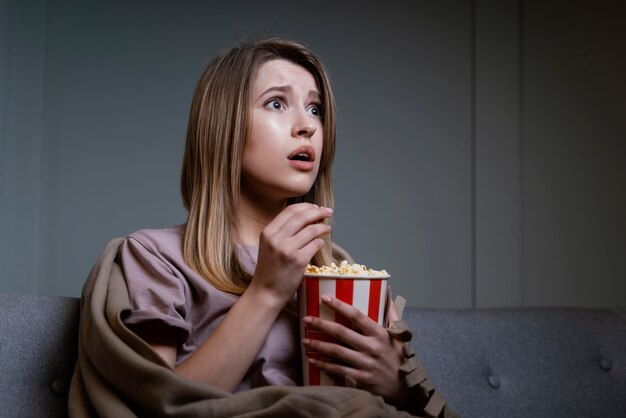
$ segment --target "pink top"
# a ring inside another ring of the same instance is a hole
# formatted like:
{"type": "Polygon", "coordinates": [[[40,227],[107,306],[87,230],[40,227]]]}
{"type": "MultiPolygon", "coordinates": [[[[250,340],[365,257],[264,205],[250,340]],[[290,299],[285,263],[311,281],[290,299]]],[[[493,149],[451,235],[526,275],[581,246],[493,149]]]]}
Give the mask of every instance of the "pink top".
{"type": "MultiPolygon", "coordinates": [[[[183,361],[201,345],[217,327],[234,303],[238,300],[238,296],[216,289],[194,271],[185,263],[182,253],[182,236],[184,225],[179,225],[171,228],[142,230],[131,234],[122,244],[117,259],[124,272],[133,309],[124,318],[124,323],[141,337],[141,326],[148,324],[174,328],[178,333],[177,365],[183,361]]],[[[295,299],[282,311],[270,331],[264,345],[235,392],[268,385],[294,385],[301,384],[299,329],[297,305],[295,299]]],[[[252,273],[255,267],[258,248],[253,246],[239,247],[240,258],[245,268],[252,273]]],[[[246,336],[242,334],[240,343],[245,344],[246,336]]]]}

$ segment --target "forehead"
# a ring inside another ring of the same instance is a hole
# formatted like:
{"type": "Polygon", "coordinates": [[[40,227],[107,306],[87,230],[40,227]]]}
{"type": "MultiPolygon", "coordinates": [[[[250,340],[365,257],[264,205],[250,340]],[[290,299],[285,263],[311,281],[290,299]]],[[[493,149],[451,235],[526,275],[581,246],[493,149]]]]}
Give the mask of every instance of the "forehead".
{"type": "Polygon", "coordinates": [[[318,92],[318,86],[312,74],[303,67],[292,62],[282,59],[273,59],[261,65],[258,70],[254,84],[254,90],[259,92],[273,86],[290,86],[296,88],[301,88],[318,92]]]}

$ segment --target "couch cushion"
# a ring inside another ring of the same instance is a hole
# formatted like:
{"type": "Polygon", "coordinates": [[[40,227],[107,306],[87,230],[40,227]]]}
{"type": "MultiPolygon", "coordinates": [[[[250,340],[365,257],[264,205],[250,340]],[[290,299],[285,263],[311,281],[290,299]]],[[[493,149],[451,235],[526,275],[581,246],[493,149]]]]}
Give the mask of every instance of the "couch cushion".
{"type": "Polygon", "coordinates": [[[414,331],[413,345],[436,385],[453,408],[465,418],[480,417],[626,417],[626,323],[623,312],[596,309],[555,308],[524,308],[514,309],[443,310],[433,309],[407,309],[403,317],[414,331]]]}
{"type": "Polygon", "coordinates": [[[67,395],[77,353],[77,333],[79,313],[79,298],[47,297],[0,293],[0,405],[2,405],[2,416],[21,417],[67,417],[67,395]]]}
{"type": "MultiPolygon", "coordinates": [[[[453,408],[465,418],[480,417],[626,417],[626,312],[597,309],[543,308],[457,310],[406,308],[404,318],[414,332],[413,345],[436,385],[453,408]]],[[[0,293],[0,396],[3,416],[36,417],[67,417],[67,394],[76,356],[79,298],[47,297],[0,293]]]]}

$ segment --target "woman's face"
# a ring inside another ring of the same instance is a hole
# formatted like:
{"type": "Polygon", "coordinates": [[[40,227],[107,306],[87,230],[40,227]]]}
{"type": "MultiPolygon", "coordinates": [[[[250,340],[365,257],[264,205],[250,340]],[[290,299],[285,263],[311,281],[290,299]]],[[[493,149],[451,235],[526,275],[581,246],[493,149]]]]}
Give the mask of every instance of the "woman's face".
{"type": "Polygon", "coordinates": [[[252,89],[251,130],[244,149],[242,160],[242,193],[252,196],[263,201],[283,201],[288,198],[304,195],[310,190],[317,176],[323,148],[323,136],[321,96],[314,77],[304,68],[286,60],[276,59],[265,63],[260,67],[252,89]]]}

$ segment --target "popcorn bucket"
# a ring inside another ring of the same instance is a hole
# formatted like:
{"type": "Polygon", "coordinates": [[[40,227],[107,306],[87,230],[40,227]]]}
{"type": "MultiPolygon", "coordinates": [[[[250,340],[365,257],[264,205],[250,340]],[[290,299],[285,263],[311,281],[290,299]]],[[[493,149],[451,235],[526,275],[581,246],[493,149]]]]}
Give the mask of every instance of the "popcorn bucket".
{"type": "MultiPolygon", "coordinates": [[[[302,338],[307,338],[341,343],[332,337],[317,331],[307,329],[302,319],[306,316],[318,317],[352,327],[351,322],[321,302],[321,296],[326,295],[337,298],[355,307],[382,326],[385,318],[389,274],[383,271],[370,275],[361,275],[305,274],[298,292],[298,298],[300,321],[300,334],[302,338]]],[[[320,354],[307,347],[302,352],[303,379],[304,385],[323,385],[346,386],[343,379],[334,378],[308,363],[307,357],[320,358],[320,354]]]]}

